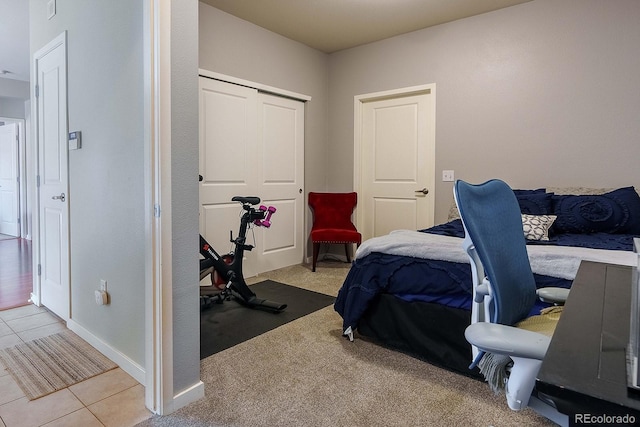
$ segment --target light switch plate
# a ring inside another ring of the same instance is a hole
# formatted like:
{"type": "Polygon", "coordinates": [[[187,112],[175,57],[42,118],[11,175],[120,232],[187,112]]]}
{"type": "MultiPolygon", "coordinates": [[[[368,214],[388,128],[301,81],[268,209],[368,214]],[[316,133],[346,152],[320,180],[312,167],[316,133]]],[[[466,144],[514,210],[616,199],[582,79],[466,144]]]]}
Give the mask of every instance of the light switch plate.
{"type": "Polygon", "coordinates": [[[454,180],[454,171],[452,170],[443,170],[442,173],[442,181],[445,182],[453,182],[454,180]]]}

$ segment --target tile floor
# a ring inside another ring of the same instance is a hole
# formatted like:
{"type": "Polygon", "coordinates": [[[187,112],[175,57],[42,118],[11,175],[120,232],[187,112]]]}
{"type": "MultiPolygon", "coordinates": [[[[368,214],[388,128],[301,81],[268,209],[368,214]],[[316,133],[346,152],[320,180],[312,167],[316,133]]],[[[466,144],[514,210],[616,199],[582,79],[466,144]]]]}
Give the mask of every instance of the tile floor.
{"type": "MultiPolygon", "coordinates": [[[[0,427],[35,427],[40,426],[55,427],[59,426],[70,427],[80,426],[85,427],[131,427],[153,415],[144,407],[144,387],[122,370],[118,368],[33,401],[28,400],[5,368],[0,363],[0,427]]],[[[63,322],[44,308],[29,305],[0,312],[0,348],[9,347],[27,341],[56,333],[67,328],[63,322]]]]}

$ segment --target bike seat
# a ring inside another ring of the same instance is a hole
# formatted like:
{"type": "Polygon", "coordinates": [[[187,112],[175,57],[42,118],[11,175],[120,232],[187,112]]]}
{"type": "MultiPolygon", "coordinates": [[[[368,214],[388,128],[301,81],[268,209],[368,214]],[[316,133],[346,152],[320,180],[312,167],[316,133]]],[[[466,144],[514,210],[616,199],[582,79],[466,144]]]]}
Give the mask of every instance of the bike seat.
{"type": "Polygon", "coordinates": [[[231,201],[235,201],[240,202],[244,205],[244,204],[257,205],[262,200],[258,197],[252,196],[243,197],[245,196],[234,196],[231,201]]]}

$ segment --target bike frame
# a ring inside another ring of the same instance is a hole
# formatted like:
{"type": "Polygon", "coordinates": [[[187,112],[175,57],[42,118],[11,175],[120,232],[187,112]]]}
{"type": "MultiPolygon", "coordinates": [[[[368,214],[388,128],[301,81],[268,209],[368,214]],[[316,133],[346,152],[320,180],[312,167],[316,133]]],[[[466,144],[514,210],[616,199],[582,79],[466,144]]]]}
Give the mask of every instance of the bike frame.
{"type": "Polygon", "coordinates": [[[232,263],[227,263],[221,255],[200,235],[200,253],[205,259],[200,261],[200,271],[211,267],[228,283],[222,293],[231,292],[237,299],[251,307],[264,309],[278,312],[286,308],[286,304],[276,303],[271,301],[258,299],[255,294],[247,285],[243,273],[243,258],[245,250],[250,251],[255,247],[246,243],[246,233],[252,223],[258,226],[270,226],[269,220],[275,209],[262,206],[258,209],[251,207],[261,201],[256,197],[235,197],[231,200],[241,202],[245,211],[241,218],[238,235],[234,240],[232,234],[230,241],[235,244],[232,263]]]}

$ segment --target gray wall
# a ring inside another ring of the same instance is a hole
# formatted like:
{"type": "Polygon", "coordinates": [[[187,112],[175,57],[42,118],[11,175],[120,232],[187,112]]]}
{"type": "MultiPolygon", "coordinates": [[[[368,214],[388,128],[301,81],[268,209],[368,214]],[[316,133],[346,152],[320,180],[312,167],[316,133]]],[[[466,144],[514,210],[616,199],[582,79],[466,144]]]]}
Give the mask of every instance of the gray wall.
{"type": "Polygon", "coordinates": [[[68,129],[82,131],[82,149],[69,152],[70,264],[72,319],[101,340],[124,354],[140,366],[144,367],[145,258],[144,183],[143,49],[142,42],[143,21],[141,1],[89,1],[57,0],[57,14],[49,21],[46,17],[46,0],[30,0],[30,25],[31,55],[64,30],[68,30],[68,129]],[[99,307],[95,304],[94,291],[99,287],[100,279],[107,280],[112,303],[99,307]]]}
{"type": "Polygon", "coordinates": [[[327,189],[327,179],[329,170],[327,144],[328,120],[327,116],[328,96],[328,55],[281,36],[200,2],[200,27],[199,58],[200,68],[259,83],[311,96],[312,100],[305,104],[305,187],[307,191],[322,191],[327,189]]]}
{"type": "Polygon", "coordinates": [[[171,139],[171,202],[172,234],[173,334],[173,363],[174,395],[196,384],[200,379],[200,327],[199,292],[199,239],[199,221],[198,217],[199,195],[197,175],[199,160],[198,129],[199,123],[198,108],[198,0],[193,0],[171,1],[171,139]]]}
{"type": "Polygon", "coordinates": [[[505,179],[515,187],[572,186],[614,187],[640,184],[637,164],[640,157],[640,54],[640,2],[636,0],[536,0],[524,4],[418,31],[382,41],[332,54],[329,61],[329,162],[328,187],[333,190],[349,188],[353,182],[353,97],[360,94],[430,83],[436,83],[436,223],[445,221],[452,198],[452,183],[441,183],[441,170],[454,169],[457,178],[478,182],[495,177],[505,179]]]}

